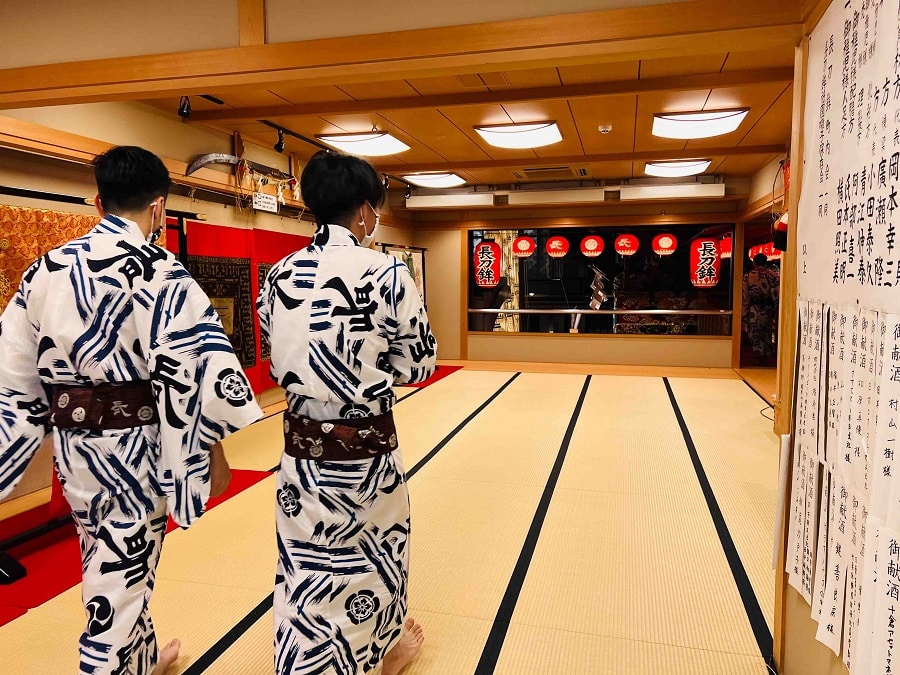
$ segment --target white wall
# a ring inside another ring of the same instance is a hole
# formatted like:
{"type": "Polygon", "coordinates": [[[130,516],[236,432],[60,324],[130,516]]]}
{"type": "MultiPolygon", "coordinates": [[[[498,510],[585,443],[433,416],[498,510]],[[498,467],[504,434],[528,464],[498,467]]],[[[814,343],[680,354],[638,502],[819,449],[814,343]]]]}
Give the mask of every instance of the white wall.
{"type": "Polygon", "coordinates": [[[427,248],[425,260],[427,308],[430,324],[438,342],[438,359],[461,359],[461,321],[467,298],[461,295],[461,283],[463,271],[461,267],[461,255],[465,232],[461,230],[417,230],[413,231],[413,244],[427,248]]]}
{"type": "Polygon", "coordinates": [[[112,0],[96,0],[77,2],[70,0],[41,0],[29,2],[14,0],[0,0],[0,64],[6,68],[126,56],[239,46],[237,0],[112,0]]]}
{"type": "Polygon", "coordinates": [[[773,195],[773,183],[774,185],[774,195],[776,199],[782,198],[784,191],[784,186],[782,177],[778,175],[781,171],[780,162],[786,159],[786,155],[781,155],[765,166],[752,177],[750,181],[750,188],[748,201],[749,205],[763,198],[772,199],[773,195]]]}

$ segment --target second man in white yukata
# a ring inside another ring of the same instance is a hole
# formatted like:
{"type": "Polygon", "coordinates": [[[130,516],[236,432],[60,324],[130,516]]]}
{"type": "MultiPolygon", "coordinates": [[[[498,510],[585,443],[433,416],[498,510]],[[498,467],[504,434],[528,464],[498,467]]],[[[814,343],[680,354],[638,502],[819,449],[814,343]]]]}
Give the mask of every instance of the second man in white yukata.
{"type": "Polygon", "coordinates": [[[405,474],[392,415],[394,384],[424,381],[434,372],[436,345],[420,298],[406,266],[395,258],[369,249],[379,221],[377,210],[386,195],[379,176],[367,162],[354,157],[320,151],[310,160],[301,177],[302,200],[315,215],[318,227],[310,247],[287,256],[272,268],[257,303],[262,329],[271,342],[273,378],[287,390],[288,410],[285,416],[285,451],[278,475],[276,522],[279,556],[275,595],[275,662],[278,675],[317,673],[351,675],[372,671],[381,664],[383,675],[395,675],[413,659],[423,640],[422,628],[406,616],[410,521],[405,474]]]}

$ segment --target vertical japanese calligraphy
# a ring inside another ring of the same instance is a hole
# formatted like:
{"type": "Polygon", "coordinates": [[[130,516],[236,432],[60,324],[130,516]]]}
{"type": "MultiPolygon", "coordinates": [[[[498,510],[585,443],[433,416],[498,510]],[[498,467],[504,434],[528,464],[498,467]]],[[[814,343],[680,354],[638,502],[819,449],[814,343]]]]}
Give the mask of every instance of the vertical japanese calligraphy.
{"type": "Polygon", "coordinates": [[[900,5],[879,0],[847,0],[832,3],[810,38],[804,130],[806,139],[814,139],[805,160],[797,226],[798,245],[799,331],[790,521],[786,568],[791,583],[812,602],[812,618],[818,622],[817,638],[837,654],[853,675],[897,671],[897,622],[900,606],[900,468],[895,461],[900,389],[900,260],[895,233],[900,219],[900,30],[900,5]],[[813,582],[807,587],[811,557],[813,582]]]}

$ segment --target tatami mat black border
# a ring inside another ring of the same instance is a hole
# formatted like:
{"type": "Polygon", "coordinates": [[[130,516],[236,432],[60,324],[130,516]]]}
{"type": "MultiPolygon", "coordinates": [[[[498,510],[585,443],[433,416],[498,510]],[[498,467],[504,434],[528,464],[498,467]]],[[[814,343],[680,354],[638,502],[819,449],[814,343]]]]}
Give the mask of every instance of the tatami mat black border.
{"type": "MultiPolygon", "coordinates": [[[[244,634],[272,608],[274,596],[273,592],[262,601],[184,671],[181,675],[199,675],[204,672],[220,657],[244,634]]],[[[522,372],[517,372],[462,422],[446,436],[421,460],[406,474],[408,480],[416,473],[444,447],[469,423],[504,391],[522,372]]],[[[410,398],[413,393],[402,398],[398,403],[410,398]]]]}
{"type": "Polygon", "coordinates": [[[515,609],[520,594],[524,584],[557,483],[563,467],[569,446],[593,376],[587,375],[583,386],[559,449],[556,460],[549,476],[518,559],[499,607],[474,675],[490,675],[494,673],[515,609]]]}
{"type": "Polygon", "coordinates": [[[773,638],[748,575],[738,552],[701,461],[699,455],[668,378],[662,378],[679,425],[699,483],[741,599],[761,655],[770,668],[773,661],[773,638]]]}
{"type": "MultiPolygon", "coordinates": [[[[492,402],[501,395],[506,388],[521,375],[521,372],[517,372],[508,380],[490,397],[466,418],[427,454],[407,472],[407,479],[412,477],[461,431],[481,412],[492,402]]],[[[410,397],[406,397],[402,400],[405,400],[410,397]]]]}

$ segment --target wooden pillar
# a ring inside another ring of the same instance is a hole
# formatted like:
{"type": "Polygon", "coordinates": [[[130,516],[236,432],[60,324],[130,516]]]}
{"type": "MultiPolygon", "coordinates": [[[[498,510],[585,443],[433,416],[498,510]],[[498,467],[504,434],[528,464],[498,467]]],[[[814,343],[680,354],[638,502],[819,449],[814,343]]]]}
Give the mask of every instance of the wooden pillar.
{"type": "MultiPolygon", "coordinates": [[[[787,196],[789,212],[788,247],[782,258],[778,349],[777,396],[775,407],[775,434],[786,435],[792,433],[792,417],[795,357],[797,345],[797,298],[798,290],[797,279],[798,239],[797,234],[799,198],[802,187],[802,174],[804,147],[803,131],[805,98],[805,84],[809,52],[809,40],[805,37],[795,51],[795,74],[793,96],[792,132],[790,155],[792,169],[790,186],[787,196]]],[[[779,671],[784,666],[785,596],[788,590],[787,577],[785,570],[785,554],[789,513],[786,511],[782,527],[782,543],[778,557],[776,574],[774,652],[779,671]]],[[[783,496],[787,501],[791,486],[787,485],[788,495],[783,496]]]]}
{"type": "Polygon", "coordinates": [[[734,370],[740,368],[742,329],[742,315],[743,277],[745,260],[743,255],[744,245],[745,221],[740,221],[735,224],[732,246],[733,290],[732,317],[732,354],[731,365],[734,370]]]}

